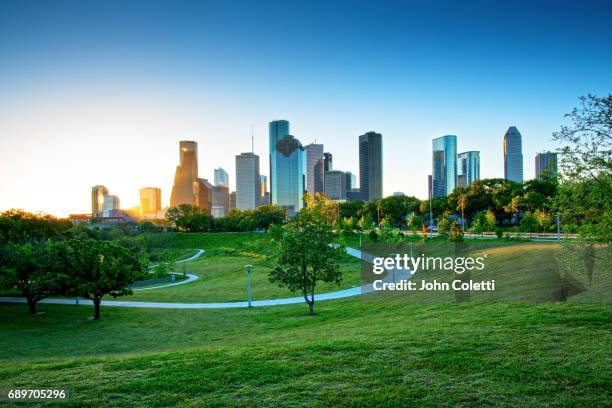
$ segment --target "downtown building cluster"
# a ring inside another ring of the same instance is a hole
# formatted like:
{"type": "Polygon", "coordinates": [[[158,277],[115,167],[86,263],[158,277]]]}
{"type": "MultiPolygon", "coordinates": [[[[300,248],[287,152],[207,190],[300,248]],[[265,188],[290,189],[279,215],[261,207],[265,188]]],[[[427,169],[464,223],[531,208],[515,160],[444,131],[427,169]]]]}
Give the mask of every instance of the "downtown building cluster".
{"type": "MultiPolygon", "coordinates": [[[[305,205],[304,195],[320,193],[335,201],[347,201],[356,200],[371,201],[383,198],[383,157],[382,134],[370,131],[358,136],[359,172],[359,187],[355,174],[349,171],[334,170],[332,153],[326,152],[323,144],[313,143],[303,146],[299,139],[290,133],[290,123],[286,120],[274,120],[268,124],[268,139],[269,169],[263,169],[260,164],[260,157],[252,151],[235,155],[235,191],[230,192],[229,173],[221,167],[214,169],[214,182],[199,177],[198,158],[198,144],[194,141],[179,141],[179,163],[176,167],[170,199],[170,208],[185,204],[197,207],[216,218],[228,215],[230,209],[252,210],[261,205],[273,204],[282,207],[291,218],[305,205]]],[[[432,173],[428,177],[429,198],[445,197],[458,187],[467,188],[475,181],[480,179],[480,151],[458,152],[457,135],[446,135],[432,139],[432,173]]],[[[91,191],[91,214],[86,214],[81,218],[101,218],[113,222],[138,219],[151,220],[164,218],[160,187],[144,187],[140,189],[140,206],[121,211],[119,198],[102,185],[95,185],[91,191]]],[[[503,154],[504,178],[519,183],[523,183],[522,135],[516,127],[510,126],[503,138],[503,154]]],[[[545,152],[535,155],[535,178],[557,177],[557,153],[545,152]]],[[[393,195],[404,195],[400,191],[393,195]]]]}
{"type": "MultiPolygon", "coordinates": [[[[480,151],[468,151],[457,153],[457,135],[446,135],[433,139],[432,144],[432,174],[428,176],[428,183],[429,197],[435,198],[448,196],[457,187],[467,188],[475,181],[480,179],[480,151]]],[[[503,153],[504,179],[520,183],[524,181],[523,170],[522,135],[514,125],[508,128],[503,138],[503,153]]],[[[535,161],[535,178],[552,177],[557,177],[557,153],[545,152],[536,154],[535,161]]]]}

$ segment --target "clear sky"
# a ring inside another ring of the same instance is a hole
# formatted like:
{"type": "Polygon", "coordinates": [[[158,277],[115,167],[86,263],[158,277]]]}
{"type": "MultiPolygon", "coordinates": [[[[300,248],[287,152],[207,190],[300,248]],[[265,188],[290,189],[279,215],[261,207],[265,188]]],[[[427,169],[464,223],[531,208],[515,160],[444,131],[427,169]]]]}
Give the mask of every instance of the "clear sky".
{"type": "Polygon", "coordinates": [[[90,186],[103,184],[120,197],[123,208],[138,204],[138,188],[145,186],[161,186],[164,205],[168,203],[181,139],[198,141],[200,177],[212,179],[215,166],[228,170],[232,189],[235,184],[235,155],[250,150],[252,125],[263,174],[268,173],[267,124],[272,119],[289,119],[292,133],[305,145],[316,140],[334,155],[334,168],[358,173],[358,136],[371,129],[383,133],[385,195],[400,191],[426,199],[428,175],[431,171],[431,139],[446,134],[458,135],[458,150],[481,150],[481,178],[503,177],[502,138],[508,126],[516,125],[523,135],[525,178],[533,178],[535,152],[556,148],[550,138],[582,94],[612,92],[612,3],[608,1],[445,2],[319,1],[239,2],[171,1],[5,1],[0,2],[0,210],[17,207],[60,215],[90,211],[90,186]]]}

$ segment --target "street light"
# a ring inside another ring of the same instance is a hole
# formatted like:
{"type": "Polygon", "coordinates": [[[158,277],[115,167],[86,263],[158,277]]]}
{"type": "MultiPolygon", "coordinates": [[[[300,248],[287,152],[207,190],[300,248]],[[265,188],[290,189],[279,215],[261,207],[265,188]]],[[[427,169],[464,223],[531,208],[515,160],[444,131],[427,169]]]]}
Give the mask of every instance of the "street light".
{"type": "Polygon", "coordinates": [[[246,265],[245,268],[247,272],[248,280],[248,307],[252,307],[252,301],[251,282],[251,277],[252,265],[248,264],[250,265],[246,265]]]}

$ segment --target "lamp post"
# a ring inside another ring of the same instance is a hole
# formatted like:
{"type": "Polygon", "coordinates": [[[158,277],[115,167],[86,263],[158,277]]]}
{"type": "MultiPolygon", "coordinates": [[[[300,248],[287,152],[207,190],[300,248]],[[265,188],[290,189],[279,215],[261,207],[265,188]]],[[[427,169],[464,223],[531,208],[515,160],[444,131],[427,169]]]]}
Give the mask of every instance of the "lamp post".
{"type": "Polygon", "coordinates": [[[248,290],[248,306],[249,308],[252,307],[252,301],[251,282],[251,277],[252,265],[248,264],[250,265],[246,265],[245,268],[247,272],[248,290]]]}

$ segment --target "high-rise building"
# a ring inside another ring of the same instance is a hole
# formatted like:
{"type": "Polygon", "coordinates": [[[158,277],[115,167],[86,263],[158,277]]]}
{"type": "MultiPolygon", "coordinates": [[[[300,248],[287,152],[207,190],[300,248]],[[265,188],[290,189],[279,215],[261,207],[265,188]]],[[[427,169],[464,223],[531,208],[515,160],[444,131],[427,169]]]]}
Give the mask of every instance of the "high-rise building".
{"type": "Polygon", "coordinates": [[[222,186],[213,186],[212,203],[211,215],[215,217],[223,217],[227,215],[229,211],[230,205],[230,197],[229,188],[225,186],[221,185],[222,186]]]}
{"type": "Polygon", "coordinates": [[[325,172],[325,193],[330,199],[335,200],[347,200],[346,175],[344,172],[335,170],[337,171],[331,171],[325,172]]]}
{"type": "Polygon", "coordinates": [[[271,200],[274,194],[273,191],[275,190],[277,181],[276,181],[275,177],[277,170],[276,165],[277,153],[277,143],[289,133],[290,125],[288,121],[284,120],[276,120],[269,123],[269,158],[270,194],[271,200]]]}
{"type": "Polygon", "coordinates": [[[267,187],[267,177],[264,175],[260,175],[259,186],[259,204],[257,205],[269,205],[270,203],[270,196],[267,187]]]}
{"type": "Polygon", "coordinates": [[[432,179],[432,175],[428,175],[428,199],[429,201],[432,197],[432,183],[433,183],[432,179]]]}
{"type": "Polygon", "coordinates": [[[469,151],[458,154],[457,173],[457,187],[468,187],[476,180],[480,179],[480,151],[469,151]]]}
{"type": "Polygon", "coordinates": [[[106,217],[111,217],[113,213],[113,210],[119,210],[120,208],[120,202],[119,198],[115,195],[105,195],[103,201],[103,216],[106,217]]]}
{"type": "Polygon", "coordinates": [[[333,169],[333,157],[331,153],[327,152],[325,152],[324,155],[324,171],[332,171],[333,169]]]}
{"type": "Polygon", "coordinates": [[[230,210],[236,208],[236,193],[235,191],[230,193],[230,210]]]}
{"type": "Polygon", "coordinates": [[[557,175],[557,153],[551,152],[544,152],[542,153],[538,153],[535,158],[535,174],[536,178],[540,179],[545,178],[555,178],[557,175]]]}
{"type": "Polygon", "coordinates": [[[179,164],[176,168],[175,176],[170,201],[170,206],[175,207],[181,204],[189,204],[194,206],[198,205],[197,200],[199,184],[198,177],[197,142],[191,141],[179,141],[179,164]]]}
{"type": "Polygon", "coordinates": [[[396,196],[405,196],[405,193],[400,191],[396,192],[392,192],[394,193],[391,195],[396,196]]]}
{"type": "Polygon", "coordinates": [[[353,189],[357,189],[356,179],[356,175],[350,172],[351,171],[346,171],[348,172],[345,172],[346,176],[346,184],[347,192],[353,189]]]}
{"type": "Polygon", "coordinates": [[[504,177],[505,179],[521,183],[523,182],[523,166],[522,143],[522,138],[520,133],[516,127],[512,126],[509,128],[504,136],[504,177]]]}
{"type": "Polygon", "coordinates": [[[227,172],[222,168],[218,167],[220,168],[214,169],[214,185],[217,186],[222,186],[229,187],[229,176],[227,172]]]}
{"type": "Polygon", "coordinates": [[[97,185],[92,187],[91,192],[91,213],[92,217],[99,217],[103,216],[103,211],[104,197],[108,194],[108,190],[105,186],[101,185],[97,185]]]}
{"type": "Polygon", "coordinates": [[[323,194],[324,188],[324,159],[323,144],[312,144],[306,146],[305,148],[307,160],[306,179],[306,192],[313,195],[318,192],[323,194]]]}
{"type": "Polygon", "coordinates": [[[258,206],[260,192],[259,187],[259,156],[249,152],[240,154],[236,156],[236,208],[241,210],[254,209],[258,206]]]}
{"type": "Polygon", "coordinates": [[[347,201],[354,201],[361,200],[361,196],[360,189],[358,188],[355,189],[347,190],[347,201]]]}
{"type": "Polygon", "coordinates": [[[382,134],[371,131],[359,136],[360,189],[363,201],[370,201],[382,198],[383,194],[383,166],[382,143],[382,134]]]}
{"type": "Polygon", "coordinates": [[[457,185],[457,139],[455,135],[446,135],[432,140],[432,145],[433,149],[432,166],[432,189],[433,197],[445,197],[455,189],[457,185]]]}
{"type": "Polygon", "coordinates": [[[271,193],[271,203],[282,207],[286,209],[289,216],[294,216],[303,206],[303,196],[305,192],[306,182],[306,156],[305,151],[298,139],[291,135],[287,135],[277,142],[272,156],[271,193]]]}
{"type": "Polygon", "coordinates": [[[161,201],[161,189],[154,187],[145,187],[140,189],[140,215],[147,216],[153,216],[157,214],[161,211],[162,206],[161,201]]]}
{"type": "Polygon", "coordinates": [[[201,209],[208,214],[212,213],[213,186],[213,185],[206,180],[208,179],[197,178],[196,201],[196,205],[201,209]]]}

